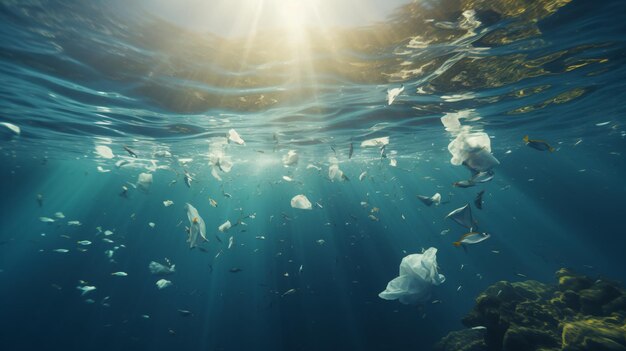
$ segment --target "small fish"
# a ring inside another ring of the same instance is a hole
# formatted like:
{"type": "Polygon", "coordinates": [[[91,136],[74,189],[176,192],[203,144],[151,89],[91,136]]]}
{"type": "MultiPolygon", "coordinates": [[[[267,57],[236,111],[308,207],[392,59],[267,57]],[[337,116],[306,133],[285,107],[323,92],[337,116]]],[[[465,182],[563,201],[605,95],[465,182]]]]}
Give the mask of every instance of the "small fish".
{"type": "Polygon", "coordinates": [[[483,196],[485,191],[483,190],[481,190],[477,195],[474,201],[476,208],[481,209],[482,209],[483,201],[483,196]]]}
{"type": "Polygon", "coordinates": [[[375,216],[371,214],[367,216],[369,217],[368,218],[373,221],[377,221],[375,222],[380,221],[378,220],[380,219],[375,216]]]}
{"type": "Polygon", "coordinates": [[[96,290],[96,287],[94,286],[90,286],[84,285],[86,286],[77,286],[77,289],[81,291],[81,296],[82,296],[92,291],[96,290]]]}
{"type": "Polygon", "coordinates": [[[216,208],[218,205],[217,201],[213,200],[215,199],[209,198],[209,202],[212,207],[216,208]]]}
{"type": "Polygon", "coordinates": [[[118,195],[125,198],[129,197],[128,196],[128,187],[124,186],[122,186],[122,192],[118,195]]]}
{"type": "Polygon", "coordinates": [[[92,243],[91,241],[87,240],[81,240],[83,241],[78,241],[77,244],[85,246],[91,245],[92,243]]]}
{"type": "Polygon", "coordinates": [[[523,139],[526,145],[530,147],[540,151],[544,151],[549,150],[547,151],[553,152],[556,150],[545,141],[541,140],[530,140],[528,136],[524,136],[523,139]]]}
{"type": "Polygon", "coordinates": [[[473,181],[469,180],[461,180],[463,181],[458,181],[453,183],[452,185],[455,187],[463,188],[467,188],[472,187],[476,185],[473,181]]]}
{"type": "Polygon", "coordinates": [[[464,245],[476,244],[481,242],[490,238],[490,234],[486,233],[470,232],[468,233],[463,235],[459,240],[460,241],[453,242],[453,245],[457,247],[464,245]]]}
{"type": "Polygon", "coordinates": [[[71,226],[80,226],[82,225],[81,222],[77,221],[78,220],[74,220],[72,221],[68,221],[67,224],[71,226]]]}
{"type": "Polygon", "coordinates": [[[125,272],[120,271],[118,272],[111,273],[112,277],[113,276],[125,277],[129,275],[125,272]]]}
{"type": "Polygon", "coordinates": [[[353,154],[354,149],[353,147],[353,143],[350,143],[349,148],[349,158],[350,160],[353,154]]]}
{"type": "Polygon", "coordinates": [[[163,205],[166,207],[168,207],[174,204],[174,202],[170,200],[165,200],[164,202],[163,200],[163,205]]]}
{"type": "Polygon", "coordinates": [[[193,316],[193,313],[191,311],[180,309],[177,310],[180,315],[184,317],[193,316]]]}
{"type": "Polygon", "coordinates": [[[60,219],[64,219],[65,217],[63,213],[61,212],[57,212],[53,215],[57,218],[60,219]]]}
{"type": "Polygon", "coordinates": [[[483,330],[488,329],[484,326],[476,326],[469,329],[473,330],[483,330]]]}
{"type": "Polygon", "coordinates": [[[259,240],[264,240],[267,238],[264,236],[256,236],[255,238],[259,240]]]}
{"type": "Polygon", "coordinates": [[[315,242],[319,245],[323,245],[325,244],[325,240],[321,239],[320,239],[315,242]]]}
{"type": "Polygon", "coordinates": [[[291,288],[293,289],[290,289],[284,292],[281,296],[281,298],[287,296],[287,295],[291,295],[295,293],[298,290],[291,288]]]}
{"type": "Polygon", "coordinates": [[[39,217],[39,220],[42,222],[47,223],[51,223],[55,222],[55,220],[51,218],[47,217],[39,217]]]}
{"type": "Polygon", "coordinates": [[[220,236],[215,235],[216,240],[220,243],[222,243],[222,240],[218,237],[220,236]]]}
{"type": "Polygon", "coordinates": [[[303,269],[303,265],[300,265],[298,272],[300,275],[302,273],[303,269]]]}
{"type": "Polygon", "coordinates": [[[331,149],[334,153],[336,156],[336,150],[334,146],[332,144],[330,147],[331,149]]]}
{"type": "Polygon", "coordinates": [[[190,188],[193,179],[190,173],[188,173],[185,169],[184,174],[184,181],[188,188],[190,188]]]}
{"type": "Polygon", "coordinates": [[[473,175],[469,181],[472,183],[485,183],[491,181],[495,176],[495,172],[491,170],[483,172],[478,172],[473,175]]]}
{"type": "Polygon", "coordinates": [[[232,195],[226,192],[222,191],[223,196],[227,198],[232,198],[232,195]]]}
{"type": "Polygon", "coordinates": [[[234,267],[230,269],[229,272],[233,273],[237,273],[242,271],[243,270],[237,267],[234,267]]]}
{"type": "Polygon", "coordinates": [[[37,194],[36,199],[37,202],[39,207],[42,207],[43,205],[43,195],[41,194],[37,194]]]}
{"type": "Polygon", "coordinates": [[[366,171],[362,172],[359,176],[359,181],[363,181],[367,175],[367,172],[366,171]]]}
{"type": "Polygon", "coordinates": [[[229,239],[228,248],[229,250],[234,244],[234,238],[232,235],[229,239]]]}
{"type": "Polygon", "coordinates": [[[127,146],[123,146],[124,149],[131,157],[136,158],[137,158],[137,154],[127,146]]]}
{"type": "Polygon", "coordinates": [[[59,253],[66,253],[70,251],[67,249],[55,249],[52,251],[59,253]]]}

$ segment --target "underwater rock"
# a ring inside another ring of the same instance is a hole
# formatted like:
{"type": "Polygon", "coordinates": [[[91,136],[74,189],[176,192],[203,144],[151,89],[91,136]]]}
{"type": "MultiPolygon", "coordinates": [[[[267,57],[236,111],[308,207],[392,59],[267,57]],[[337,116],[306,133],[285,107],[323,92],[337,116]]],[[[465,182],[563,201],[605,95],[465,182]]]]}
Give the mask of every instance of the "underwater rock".
{"type": "Polygon", "coordinates": [[[435,350],[510,351],[527,350],[546,351],[550,350],[573,351],[626,350],[626,291],[616,283],[606,280],[594,280],[585,276],[579,276],[566,269],[561,269],[556,274],[559,284],[552,286],[535,281],[513,282],[500,281],[489,287],[477,297],[475,306],[462,321],[467,328],[479,328],[451,332],[435,346],[435,350]]]}
{"type": "Polygon", "coordinates": [[[454,331],[450,333],[439,342],[436,346],[435,350],[446,350],[469,351],[477,351],[488,350],[483,339],[484,330],[480,330],[466,329],[467,330],[454,331]]]}

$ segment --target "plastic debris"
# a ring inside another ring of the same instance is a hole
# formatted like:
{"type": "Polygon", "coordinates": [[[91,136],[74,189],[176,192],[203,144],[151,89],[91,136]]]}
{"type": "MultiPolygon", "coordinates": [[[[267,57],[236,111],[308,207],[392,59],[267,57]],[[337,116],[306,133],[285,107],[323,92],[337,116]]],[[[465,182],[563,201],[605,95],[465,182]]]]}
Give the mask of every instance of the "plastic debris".
{"type": "Polygon", "coordinates": [[[223,224],[218,227],[218,229],[220,232],[224,232],[228,230],[232,227],[231,223],[228,219],[227,221],[223,223],[223,224]]]}
{"type": "Polygon", "coordinates": [[[367,172],[366,171],[362,172],[359,176],[359,181],[363,181],[367,175],[367,172]]]}
{"type": "Polygon", "coordinates": [[[436,193],[431,197],[421,195],[417,195],[418,199],[422,201],[426,206],[430,206],[434,204],[437,206],[441,203],[441,195],[438,193],[436,193]]]}
{"type": "Polygon", "coordinates": [[[448,214],[445,218],[449,218],[462,226],[470,229],[470,231],[474,227],[476,223],[472,215],[471,210],[469,203],[464,206],[454,210],[448,214]]]}
{"type": "Polygon", "coordinates": [[[168,266],[160,263],[159,262],[151,261],[148,267],[151,273],[151,274],[159,276],[175,274],[175,265],[173,264],[168,266]]]}
{"type": "Polygon", "coordinates": [[[388,105],[390,105],[394,102],[398,95],[402,93],[404,90],[404,85],[401,85],[401,87],[397,88],[388,89],[387,94],[388,105]]]}
{"type": "Polygon", "coordinates": [[[101,166],[97,166],[97,171],[101,173],[107,173],[111,171],[110,169],[105,169],[101,166]]]}
{"type": "Polygon", "coordinates": [[[161,279],[156,282],[156,286],[157,286],[159,290],[166,288],[172,285],[173,283],[170,281],[165,279],[161,279]]]}
{"type": "Polygon", "coordinates": [[[288,182],[293,182],[294,180],[294,179],[288,176],[282,176],[282,179],[288,182]]]}
{"type": "Polygon", "coordinates": [[[292,166],[297,164],[298,162],[299,157],[295,150],[289,150],[287,154],[284,156],[283,157],[283,162],[284,166],[292,166]]]}
{"type": "Polygon", "coordinates": [[[13,135],[19,136],[21,134],[21,130],[20,127],[11,123],[5,122],[0,122],[0,126],[1,126],[5,127],[8,132],[9,132],[13,135]]]}
{"type": "Polygon", "coordinates": [[[96,153],[101,157],[107,159],[111,159],[115,157],[115,156],[112,151],[108,146],[102,145],[97,145],[95,148],[96,153]]]}
{"type": "Polygon", "coordinates": [[[163,205],[166,207],[168,207],[174,204],[174,202],[170,200],[165,200],[164,202],[163,200],[163,205]]]}
{"type": "Polygon", "coordinates": [[[228,139],[233,142],[240,145],[244,145],[245,143],[245,142],[240,136],[235,129],[230,129],[228,133],[228,139]]]}
{"type": "Polygon", "coordinates": [[[300,194],[295,196],[291,199],[291,207],[299,209],[307,210],[311,210],[312,208],[312,204],[305,195],[300,194]]]}
{"type": "Polygon", "coordinates": [[[197,247],[200,241],[208,241],[206,237],[206,232],[205,223],[198,213],[195,207],[188,203],[185,206],[187,211],[187,215],[189,222],[189,236],[187,242],[189,242],[191,248],[197,247]]]}
{"type": "Polygon", "coordinates": [[[314,169],[318,171],[321,171],[322,168],[313,164],[308,164],[306,168],[307,169],[314,169]]]}
{"type": "Polygon", "coordinates": [[[388,137],[383,137],[366,140],[361,143],[361,147],[381,147],[389,144],[389,137],[387,136],[388,137]]]}
{"type": "Polygon", "coordinates": [[[154,228],[155,227],[155,223],[153,222],[149,222],[148,225],[149,227],[154,228]]]}
{"type": "Polygon", "coordinates": [[[146,191],[149,189],[153,181],[153,177],[151,173],[140,173],[138,177],[137,184],[138,187],[143,190],[146,191]]]}
{"type": "Polygon", "coordinates": [[[407,256],[402,259],[399,270],[399,276],[390,281],[384,291],[379,294],[379,297],[386,300],[398,300],[404,304],[415,304],[427,301],[431,297],[432,288],[445,282],[445,276],[438,273],[436,257],[437,249],[432,247],[419,254],[412,254],[407,256]]]}

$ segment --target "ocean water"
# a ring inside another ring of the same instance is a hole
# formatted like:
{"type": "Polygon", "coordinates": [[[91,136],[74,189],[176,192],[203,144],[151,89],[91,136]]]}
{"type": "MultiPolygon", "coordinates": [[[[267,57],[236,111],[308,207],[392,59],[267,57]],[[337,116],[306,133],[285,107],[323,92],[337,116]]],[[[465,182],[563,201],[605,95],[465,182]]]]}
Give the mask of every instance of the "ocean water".
{"type": "Polygon", "coordinates": [[[533,279],[553,284],[555,270],[565,266],[579,273],[626,282],[624,229],[626,154],[626,2],[573,0],[407,1],[377,21],[319,26],[263,27],[244,35],[189,25],[182,16],[153,11],[148,1],[130,4],[112,1],[32,1],[0,1],[0,123],[0,194],[0,347],[5,350],[428,350],[448,332],[462,328],[460,320],[470,310],[477,295],[494,282],[533,279]],[[378,297],[395,276],[402,258],[431,248],[437,248],[437,270],[447,278],[416,305],[378,297]],[[445,216],[468,203],[476,220],[471,229],[491,236],[478,244],[452,245],[470,231],[445,216]],[[191,249],[186,226],[194,233],[200,225],[187,217],[186,202],[194,206],[206,224],[206,241],[191,249]],[[465,162],[494,179],[465,188],[452,185],[473,177],[465,162]],[[175,274],[156,277],[148,268],[151,261],[175,266],[175,274]],[[303,194],[311,201],[311,210],[291,207],[292,197],[303,194]],[[441,195],[441,203],[427,206],[417,196],[441,195]],[[484,191],[482,210],[474,205],[478,191],[484,191]],[[157,280],[170,280],[173,285],[159,290],[157,280]],[[405,89],[389,104],[389,91],[405,89]],[[152,183],[140,182],[141,173],[152,175],[152,183]],[[389,137],[385,147],[370,140],[389,137]],[[545,141],[526,145],[523,138],[545,141]],[[229,219],[231,229],[217,230],[229,219]],[[552,152],[531,147],[550,145],[552,152]],[[232,129],[246,142],[239,145],[232,129]],[[77,287],[96,287],[83,294],[77,287]]]}

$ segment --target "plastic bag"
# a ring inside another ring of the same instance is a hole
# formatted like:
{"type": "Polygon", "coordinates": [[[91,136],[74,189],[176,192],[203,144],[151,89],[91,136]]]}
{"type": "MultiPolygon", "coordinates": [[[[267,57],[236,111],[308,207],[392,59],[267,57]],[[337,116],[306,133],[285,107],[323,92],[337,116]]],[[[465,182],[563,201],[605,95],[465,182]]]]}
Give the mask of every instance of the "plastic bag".
{"type": "Polygon", "coordinates": [[[433,286],[437,286],[445,282],[445,276],[438,273],[436,257],[437,249],[432,247],[421,254],[412,254],[407,256],[402,259],[399,270],[399,276],[389,282],[385,290],[379,294],[379,297],[386,300],[398,300],[404,304],[415,304],[426,301],[430,298],[433,286]]]}

